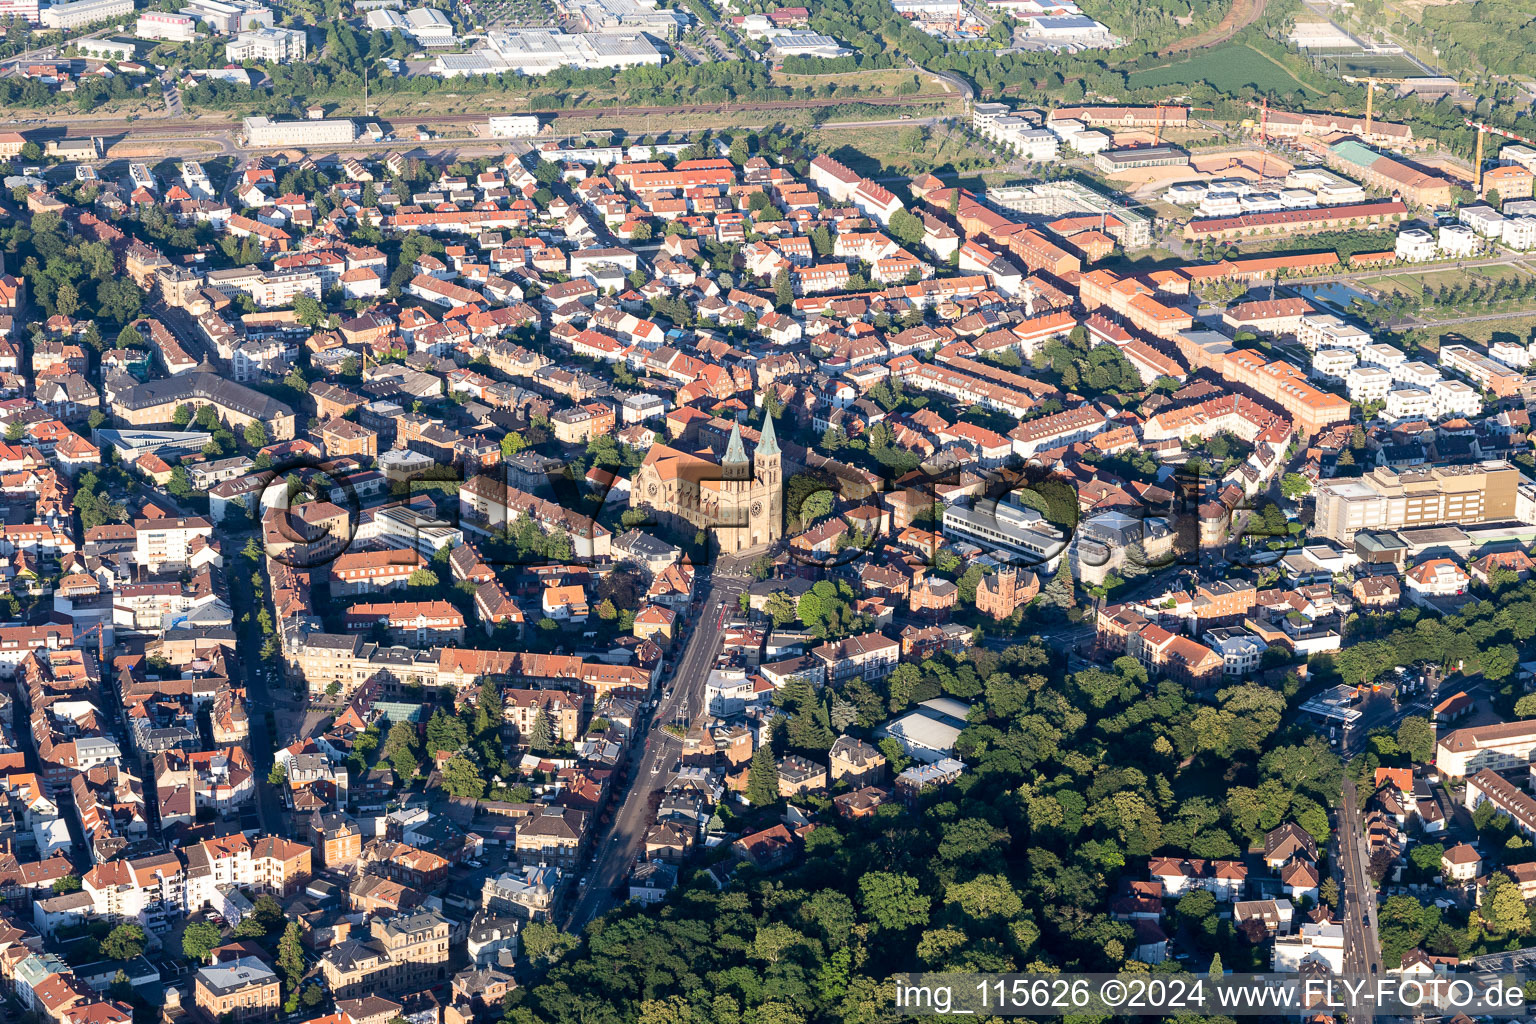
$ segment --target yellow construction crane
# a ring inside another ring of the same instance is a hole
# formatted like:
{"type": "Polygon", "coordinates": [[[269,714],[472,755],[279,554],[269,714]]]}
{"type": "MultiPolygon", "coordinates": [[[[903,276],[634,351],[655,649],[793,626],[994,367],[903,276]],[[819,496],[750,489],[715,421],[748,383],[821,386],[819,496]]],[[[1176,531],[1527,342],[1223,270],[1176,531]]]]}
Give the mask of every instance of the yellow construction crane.
{"type": "MultiPolygon", "coordinates": [[[[1391,85],[1405,84],[1415,79],[1392,77],[1360,76],[1340,75],[1344,81],[1354,84],[1366,83],[1368,88],[1364,123],[1367,133],[1371,132],[1373,117],[1373,103],[1375,87],[1380,84],[1391,85]]],[[[1458,88],[1468,88],[1467,83],[1455,83],[1458,88]]]]}
{"type": "Polygon", "coordinates": [[[1536,147],[1536,141],[1516,134],[1508,130],[1464,118],[1464,125],[1477,130],[1477,137],[1474,162],[1475,184],[1475,193],[1480,199],[1482,195],[1484,138],[1488,134],[1495,134],[1508,139],[1536,147]]]}
{"type": "Polygon", "coordinates": [[[1403,84],[1410,80],[1404,78],[1368,77],[1361,77],[1342,75],[1344,81],[1354,84],[1366,83],[1368,87],[1367,102],[1365,114],[1365,127],[1368,134],[1372,130],[1374,90],[1378,84],[1403,84]]]}

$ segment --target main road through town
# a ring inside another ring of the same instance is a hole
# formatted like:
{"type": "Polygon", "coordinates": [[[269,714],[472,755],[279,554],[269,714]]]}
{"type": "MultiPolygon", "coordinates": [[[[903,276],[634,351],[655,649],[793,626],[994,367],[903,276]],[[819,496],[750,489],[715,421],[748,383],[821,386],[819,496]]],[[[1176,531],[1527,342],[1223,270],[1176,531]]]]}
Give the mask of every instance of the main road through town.
{"type": "MultiPolygon", "coordinates": [[[[1376,891],[1370,880],[1363,822],[1353,781],[1344,779],[1338,820],[1337,845],[1343,884],[1339,908],[1344,942],[1344,961],[1346,973],[1381,978],[1380,946],[1376,929],[1377,906],[1376,891]]],[[[1368,1020],[1373,1016],[1368,1007],[1357,1008],[1356,1018],[1368,1020]]]]}
{"type": "Polygon", "coordinates": [[[648,727],[636,738],[629,752],[631,776],[629,791],[616,811],[610,831],[599,835],[586,878],[588,883],[580,888],[566,924],[574,932],[624,898],[627,877],[643,849],[644,836],[652,823],[654,807],[682,750],[681,740],[659,727],[675,721],[683,725],[702,712],[705,684],[722,644],[722,623],[731,617],[748,580],[725,573],[731,566],[717,561],[713,575],[699,584],[709,586],[691,624],[692,632],[669,679],[663,678],[663,691],[648,727]]]}

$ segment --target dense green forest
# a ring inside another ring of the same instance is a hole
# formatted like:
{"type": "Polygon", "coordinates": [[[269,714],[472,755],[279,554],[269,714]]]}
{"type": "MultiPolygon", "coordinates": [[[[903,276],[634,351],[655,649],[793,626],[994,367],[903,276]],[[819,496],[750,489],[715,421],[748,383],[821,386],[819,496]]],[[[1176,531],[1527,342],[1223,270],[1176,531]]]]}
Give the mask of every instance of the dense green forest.
{"type": "MultiPolygon", "coordinates": [[[[859,736],[889,714],[942,694],[974,703],[958,748],[970,767],[958,783],[911,808],[886,803],[872,818],[848,822],[823,812],[795,868],[767,875],[742,866],[730,888],[718,892],[695,871],[667,903],[650,910],[628,908],[596,921],[580,939],[539,926],[525,931],[525,953],[540,975],[508,999],[507,1024],[620,1021],[779,1024],[892,1020],[886,978],[903,970],[1148,970],[1130,959],[1132,929],[1105,912],[1123,876],[1145,878],[1145,857],[1158,853],[1230,858],[1283,820],[1294,820],[1323,840],[1342,777],[1341,764],[1322,741],[1284,721],[1297,687],[1293,676],[1279,689],[1248,682],[1200,700],[1169,680],[1152,684],[1133,659],[1071,674],[1036,640],[999,652],[982,649],[901,668],[881,683],[851,682],[838,691],[791,701],[773,740],[775,748],[825,754],[838,722],[859,736]]],[[[1181,901],[1173,920],[1196,958],[1219,952],[1228,968],[1260,959],[1199,894],[1181,901]]],[[[728,801],[719,811],[732,831],[748,831],[778,821],[778,805],[741,810],[728,801]]],[[[796,801],[826,813],[826,800],[796,801]]],[[[1180,970],[1172,959],[1154,970],[1180,970]]]]}

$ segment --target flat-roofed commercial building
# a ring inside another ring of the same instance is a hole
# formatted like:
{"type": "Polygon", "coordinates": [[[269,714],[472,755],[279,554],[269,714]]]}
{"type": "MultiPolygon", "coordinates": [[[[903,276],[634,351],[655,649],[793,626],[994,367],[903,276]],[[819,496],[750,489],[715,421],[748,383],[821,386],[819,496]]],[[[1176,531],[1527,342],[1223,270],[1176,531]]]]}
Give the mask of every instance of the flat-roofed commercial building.
{"type": "Polygon", "coordinates": [[[1151,167],[1176,166],[1189,166],[1189,154],[1179,147],[1168,145],[1154,145],[1106,150],[1094,156],[1095,164],[1101,172],[1111,175],[1127,170],[1151,167]]]}
{"type": "Polygon", "coordinates": [[[14,18],[24,20],[36,25],[40,21],[39,0],[0,0],[0,20],[14,18]]]}
{"type": "MultiPolygon", "coordinates": [[[[264,26],[238,33],[225,47],[226,59],[233,63],[260,61],[279,63],[303,60],[307,53],[307,35],[303,30],[264,26]]],[[[345,125],[348,132],[352,132],[351,121],[311,121],[298,123],[314,124],[345,125]]],[[[334,131],[339,142],[343,130],[337,126],[334,131]]],[[[351,142],[355,134],[348,134],[344,141],[351,142]]]]}
{"type": "Polygon", "coordinates": [[[183,14],[157,11],[148,11],[138,16],[135,31],[135,35],[142,39],[178,42],[191,42],[196,36],[196,18],[183,14]]]}
{"type": "Polygon", "coordinates": [[[1351,543],[1356,533],[1363,530],[1394,530],[1447,523],[1465,524],[1516,519],[1516,497],[1522,474],[1506,460],[1473,464],[1424,467],[1399,472],[1383,467],[1352,480],[1329,480],[1317,486],[1315,527],[1317,534],[1342,543],[1351,543]]]}
{"type": "MultiPolygon", "coordinates": [[[[56,3],[41,10],[40,14],[29,20],[38,21],[45,27],[60,30],[79,28],[108,19],[132,15],[134,8],[133,0],[72,0],[72,2],[56,3]]],[[[0,6],[0,17],[18,12],[12,8],[0,6]]],[[[38,12],[38,6],[34,1],[31,6],[32,12],[38,12]]]]}
{"type": "Polygon", "coordinates": [[[1015,212],[1044,219],[1052,219],[1074,214],[1099,215],[1105,224],[1103,230],[1127,249],[1151,244],[1153,222],[1147,217],[1079,182],[1071,179],[1026,185],[988,188],[983,196],[986,204],[1001,211],[1015,212]]]}
{"type": "Polygon", "coordinates": [[[244,118],[242,131],[249,147],[278,147],[347,144],[356,140],[356,127],[350,119],[331,119],[274,121],[262,115],[244,118]]]}

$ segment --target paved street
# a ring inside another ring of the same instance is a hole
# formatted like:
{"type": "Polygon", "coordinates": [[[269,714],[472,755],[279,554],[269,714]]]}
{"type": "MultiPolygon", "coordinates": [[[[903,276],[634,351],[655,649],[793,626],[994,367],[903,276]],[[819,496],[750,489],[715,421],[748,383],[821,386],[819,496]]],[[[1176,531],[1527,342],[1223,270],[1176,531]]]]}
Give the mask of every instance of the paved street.
{"type": "MultiPolygon", "coordinates": [[[[273,726],[278,726],[278,709],[269,687],[268,671],[271,665],[260,658],[262,637],[256,623],[252,621],[238,625],[245,633],[240,639],[240,664],[248,697],[251,758],[258,782],[256,786],[256,810],[262,831],[268,834],[281,835],[284,810],[278,787],[267,785],[266,780],[271,768],[275,751],[288,740],[279,727],[274,731],[267,722],[270,714],[273,726]]],[[[231,581],[240,594],[251,600],[249,579],[231,581]]],[[[244,546],[246,535],[234,534],[230,539],[236,553],[244,546]]]]}
{"type": "MultiPolygon", "coordinates": [[[[643,848],[644,836],[652,821],[652,801],[660,794],[681,751],[681,741],[658,727],[644,730],[629,754],[632,776],[629,792],[620,804],[609,832],[599,835],[593,860],[587,875],[588,880],[570,914],[567,927],[577,930],[627,896],[623,892],[615,900],[615,890],[622,885],[643,848]]],[[[722,642],[721,619],[733,614],[739,595],[748,587],[748,580],[734,576],[719,575],[712,577],[690,637],[662,697],[651,720],[655,727],[678,719],[685,723],[700,713],[706,681],[722,642]]]]}
{"type": "MultiPolygon", "coordinates": [[[[1339,870],[1342,875],[1339,915],[1344,932],[1344,961],[1347,972],[1362,975],[1379,975],[1381,971],[1380,946],[1376,930],[1376,892],[1368,876],[1369,861],[1354,783],[1346,778],[1344,783],[1337,834],[1339,870]]],[[[1360,1014],[1367,1019],[1372,1015],[1366,1011],[1360,1014]]]]}

